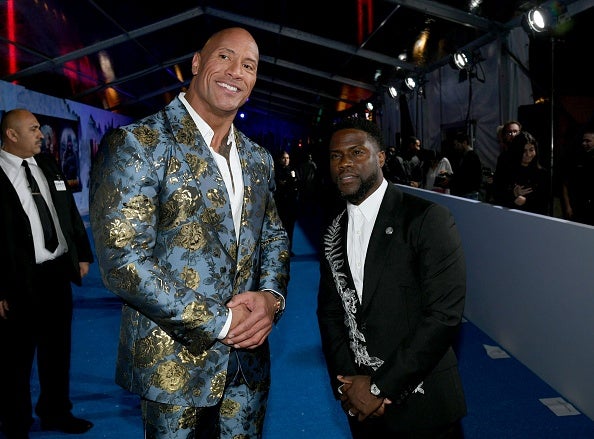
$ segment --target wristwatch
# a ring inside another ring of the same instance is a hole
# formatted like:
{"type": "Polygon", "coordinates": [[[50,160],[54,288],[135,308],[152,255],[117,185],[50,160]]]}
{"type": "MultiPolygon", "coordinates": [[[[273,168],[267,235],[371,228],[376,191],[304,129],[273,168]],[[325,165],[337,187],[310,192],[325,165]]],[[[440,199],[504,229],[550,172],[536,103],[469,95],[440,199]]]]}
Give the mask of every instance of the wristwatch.
{"type": "Polygon", "coordinates": [[[371,383],[370,389],[370,393],[375,396],[378,397],[380,396],[381,392],[379,388],[375,383],[371,383]]]}

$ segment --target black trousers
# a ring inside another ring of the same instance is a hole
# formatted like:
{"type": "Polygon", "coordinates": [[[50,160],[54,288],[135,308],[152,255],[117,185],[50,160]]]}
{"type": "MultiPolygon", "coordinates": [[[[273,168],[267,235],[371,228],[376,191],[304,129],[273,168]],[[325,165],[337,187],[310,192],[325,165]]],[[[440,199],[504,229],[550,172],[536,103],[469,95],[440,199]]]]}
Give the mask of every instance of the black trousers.
{"type": "Polygon", "coordinates": [[[448,439],[463,439],[464,435],[460,421],[455,422],[438,428],[407,432],[395,432],[387,430],[380,418],[369,418],[362,422],[357,421],[356,418],[348,417],[349,425],[353,439],[448,439]]]}
{"type": "Polygon", "coordinates": [[[40,391],[40,395],[35,408],[36,413],[40,418],[61,417],[70,413],[72,406],[69,395],[72,306],[72,290],[68,274],[68,259],[66,255],[55,260],[36,265],[34,282],[35,286],[33,294],[24,305],[9,313],[7,320],[0,319],[0,348],[2,352],[0,363],[0,374],[3,383],[0,395],[0,417],[3,429],[8,433],[22,433],[28,431],[32,423],[31,378],[33,362],[36,354],[40,391]]]}

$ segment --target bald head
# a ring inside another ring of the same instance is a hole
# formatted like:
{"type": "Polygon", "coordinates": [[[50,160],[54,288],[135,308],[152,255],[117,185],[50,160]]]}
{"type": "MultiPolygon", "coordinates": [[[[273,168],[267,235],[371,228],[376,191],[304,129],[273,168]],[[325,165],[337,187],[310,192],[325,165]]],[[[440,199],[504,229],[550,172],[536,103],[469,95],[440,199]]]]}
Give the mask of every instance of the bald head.
{"type": "Polygon", "coordinates": [[[252,35],[244,28],[236,27],[232,27],[221,30],[213,34],[205,43],[200,53],[204,54],[206,52],[214,50],[216,47],[220,46],[222,42],[229,40],[238,40],[242,42],[242,44],[251,44],[255,55],[256,64],[259,57],[259,50],[256,42],[252,35]]]}
{"type": "Polygon", "coordinates": [[[4,115],[0,124],[2,143],[4,144],[8,137],[7,132],[8,129],[16,129],[21,126],[23,121],[29,115],[33,115],[27,109],[18,108],[9,111],[4,115]]]}
{"type": "Polygon", "coordinates": [[[259,57],[258,47],[253,37],[247,30],[237,27],[222,30],[212,35],[207,41],[201,51],[196,53],[192,61],[192,72],[194,76],[186,93],[186,98],[190,104],[211,127],[222,126],[225,133],[236,114],[239,107],[247,101],[256,82],[259,57]]]}
{"type": "Polygon", "coordinates": [[[40,125],[35,115],[26,109],[18,108],[10,111],[5,114],[0,125],[2,136],[2,147],[5,151],[22,158],[28,158],[38,154],[41,150],[43,135],[40,129],[40,125]]]}

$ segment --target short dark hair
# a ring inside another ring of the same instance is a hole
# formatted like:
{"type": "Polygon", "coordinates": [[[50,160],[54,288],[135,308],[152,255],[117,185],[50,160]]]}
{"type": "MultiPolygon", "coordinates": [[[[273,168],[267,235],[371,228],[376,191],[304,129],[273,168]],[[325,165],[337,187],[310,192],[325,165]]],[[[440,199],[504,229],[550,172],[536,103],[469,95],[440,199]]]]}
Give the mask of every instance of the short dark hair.
{"type": "Polygon", "coordinates": [[[509,150],[511,155],[516,162],[520,161],[524,152],[525,145],[530,144],[534,146],[536,155],[532,162],[531,161],[531,166],[535,166],[540,167],[538,151],[538,141],[532,134],[527,131],[522,131],[516,135],[510,143],[509,150]]]}
{"type": "Polygon", "coordinates": [[[332,129],[332,134],[340,130],[347,129],[354,129],[363,131],[367,133],[371,138],[375,140],[381,152],[386,150],[383,140],[383,137],[380,129],[378,125],[374,122],[366,119],[358,118],[347,118],[337,123],[332,129]]]}
{"type": "Polygon", "coordinates": [[[522,128],[522,124],[519,121],[515,120],[508,120],[503,124],[502,129],[505,129],[509,127],[509,125],[516,124],[519,128],[521,132],[522,128]]]}

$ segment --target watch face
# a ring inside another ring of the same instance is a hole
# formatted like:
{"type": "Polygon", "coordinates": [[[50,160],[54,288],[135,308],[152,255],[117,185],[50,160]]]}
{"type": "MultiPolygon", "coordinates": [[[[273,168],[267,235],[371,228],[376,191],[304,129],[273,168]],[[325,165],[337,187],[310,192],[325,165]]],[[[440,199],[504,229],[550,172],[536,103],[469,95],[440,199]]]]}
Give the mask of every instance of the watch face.
{"type": "Polygon", "coordinates": [[[378,388],[376,384],[372,384],[370,388],[370,392],[375,396],[379,396],[381,392],[379,388],[378,388]]]}

